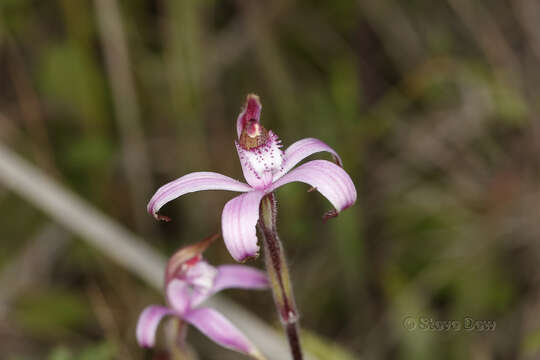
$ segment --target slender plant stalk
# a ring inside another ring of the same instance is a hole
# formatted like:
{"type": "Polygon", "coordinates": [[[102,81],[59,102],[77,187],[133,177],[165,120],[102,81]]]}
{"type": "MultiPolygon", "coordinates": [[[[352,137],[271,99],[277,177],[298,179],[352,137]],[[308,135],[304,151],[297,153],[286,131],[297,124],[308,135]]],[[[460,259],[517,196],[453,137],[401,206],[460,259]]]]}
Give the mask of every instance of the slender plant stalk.
{"type": "Polygon", "coordinates": [[[262,237],[265,249],[265,262],[276,307],[281,321],[285,329],[289,343],[293,360],[301,360],[303,357],[299,338],[298,321],[299,316],[297,311],[293,292],[290,280],[289,273],[284,251],[280,240],[277,233],[276,221],[277,209],[276,197],[274,193],[270,193],[263,198],[261,202],[260,216],[258,227],[262,237]]]}
{"type": "Polygon", "coordinates": [[[172,352],[175,356],[172,358],[179,360],[192,360],[196,359],[191,348],[189,346],[186,341],[187,329],[187,325],[183,320],[179,319],[174,319],[175,323],[175,340],[172,346],[172,352]]]}

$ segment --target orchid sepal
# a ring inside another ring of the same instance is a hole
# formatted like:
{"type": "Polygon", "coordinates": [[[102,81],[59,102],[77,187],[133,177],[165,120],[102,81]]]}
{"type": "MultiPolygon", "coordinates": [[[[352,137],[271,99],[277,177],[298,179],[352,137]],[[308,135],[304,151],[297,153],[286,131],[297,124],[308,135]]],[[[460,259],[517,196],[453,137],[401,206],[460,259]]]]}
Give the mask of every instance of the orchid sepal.
{"type": "Polygon", "coordinates": [[[309,185],[327,198],[334,207],[337,214],[351,206],[356,202],[357,195],[356,190],[352,181],[348,174],[339,166],[327,160],[312,160],[292,170],[272,184],[272,191],[290,182],[303,182],[309,185]]]}
{"type": "Polygon", "coordinates": [[[187,313],[184,319],[200,330],[205,335],[213,341],[223,347],[249,355],[256,359],[264,359],[260,352],[234,324],[219,312],[210,308],[199,308],[187,313]]]}
{"type": "Polygon", "coordinates": [[[283,163],[282,170],[273,176],[273,182],[277,181],[281,177],[295,167],[298,163],[311,155],[321,152],[327,152],[331,154],[335,163],[341,167],[343,167],[343,162],[337,152],[321,140],[314,138],[305,138],[300,140],[299,140],[292,144],[285,150],[284,155],[285,160],[283,163]]]}
{"type": "Polygon", "coordinates": [[[251,187],[243,183],[221,174],[213,172],[195,172],[183,176],[160,187],[150,200],[147,206],[148,212],[158,220],[170,220],[170,218],[157,214],[161,207],[170,201],[188,193],[206,190],[225,190],[239,192],[247,192],[251,190],[251,187]]]}

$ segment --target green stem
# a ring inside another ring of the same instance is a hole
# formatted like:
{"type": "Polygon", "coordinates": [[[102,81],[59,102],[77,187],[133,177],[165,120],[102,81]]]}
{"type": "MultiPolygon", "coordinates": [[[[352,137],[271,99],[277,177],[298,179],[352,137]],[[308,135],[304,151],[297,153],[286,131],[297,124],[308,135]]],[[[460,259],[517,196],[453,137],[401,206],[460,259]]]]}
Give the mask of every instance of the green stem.
{"type": "Polygon", "coordinates": [[[276,307],[281,321],[286,331],[292,355],[294,360],[300,360],[303,358],[299,339],[298,328],[298,313],[295,302],[287,264],[284,251],[280,240],[277,233],[276,221],[277,209],[276,198],[274,193],[270,193],[261,200],[260,216],[258,227],[262,237],[265,249],[265,262],[276,307]]]}
{"type": "Polygon", "coordinates": [[[189,346],[186,341],[187,329],[187,323],[180,319],[174,319],[175,323],[175,332],[171,348],[171,353],[174,359],[183,360],[193,360],[197,358],[194,355],[193,351],[189,346]]]}

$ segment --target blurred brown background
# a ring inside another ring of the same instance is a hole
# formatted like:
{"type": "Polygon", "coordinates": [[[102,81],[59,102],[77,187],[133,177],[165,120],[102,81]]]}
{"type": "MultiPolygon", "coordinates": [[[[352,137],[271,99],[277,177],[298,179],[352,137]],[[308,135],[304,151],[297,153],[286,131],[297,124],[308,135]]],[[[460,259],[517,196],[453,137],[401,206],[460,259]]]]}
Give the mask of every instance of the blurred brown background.
{"type": "MultiPolygon", "coordinates": [[[[324,225],[320,218],[331,204],[299,183],[279,190],[281,235],[288,252],[302,321],[305,348],[323,359],[534,359],[540,357],[539,185],[540,3],[532,0],[299,1],[93,0],[0,0],[0,141],[4,152],[14,152],[130,230],[165,256],[183,244],[200,240],[219,229],[221,209],[231,193],[205,192],[187,196],[162,209],[174,222],[159,224],[146,214],[146,203],[159,185],[192,171],[209,170],[243,178],[234,147],[236,117],[248,91],[260,94],[263,105],[263,123],[278,134],[286,146],[303,137],[318,137],[338,151],[359,192],[358,204],[324,225]],[[464,317],[496,321],[495,331],[419,329],[421,319],[464,321],[464,317]],[[418,323],[410,332],[402,324],[409,316],[418,323]]],[[[158,359],[158,352],[142,350],[135,344],[134,327],[139,313],[146,304],[163,302],[161,295],[62,224],[29,197],[21,196],[5,179],[0,182],[0,349],[2,359],[158,359]]],[[[226,294],[279,330],[270,294],[230,291],[226,294]]],[[[235,359],[241,356],[219,348],[193,330],[188,338],[202,359],[235,359]]],[[[217,264],[233,261],[220,240],[207,254],[217,264]]],[[[31,177],[37,189],[44,189],[38,178],[31,177]]],[[[260,259],[250,265],[262,266],[260,259]]]]}

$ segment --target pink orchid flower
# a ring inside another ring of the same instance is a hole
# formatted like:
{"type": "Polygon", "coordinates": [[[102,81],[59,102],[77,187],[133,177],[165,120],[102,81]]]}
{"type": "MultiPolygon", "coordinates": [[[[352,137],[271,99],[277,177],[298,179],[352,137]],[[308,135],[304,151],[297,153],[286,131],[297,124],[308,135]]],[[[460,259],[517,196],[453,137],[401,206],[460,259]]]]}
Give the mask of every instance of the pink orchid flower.
{"type": "Polygon", "coordinates": [[[260,123],[261,106],[258,96],[250,94],[247,98],[245,107],[237,118],[237,131],[238,139],[235,143],[245,179],[247,184],[215,172],[196,172],[185,175],[159,188],[149,202],[146,210],[157,219],[168,220],[170,219],[158,214],[159,209],[168,202],[188,193],[204,190],[226,190],[244,193],[227,202],[222,213],[222,233],[227,248],[234,259],[241,262],[258,255],[259,247],[257,243],[256,226],[259,216],[259,206],[261,199],[281,186],[291,182],[303,182],[310,185],[328,199],[335,209],[325,214],[326,218],[335,216],[340,212],[355,203],[357,194],[355,187],[350,177],[341,167],[342,163],[337,153],[322,141],[312,138],[308,138],[297,141],[283,152],[278,136],[271,131],[267,131],[260,123]],[[324,151],[331,153],[337,164],[324,160],[314,160],[294,168],[300,161],[313,154],[324,151]]]}
{"type": "Polygon", "coordinates": [[[247,266],[239,265],[225,265],[214,267],[205,262],[199,252],[187,260],[185,254],[193,255],[193,249],[203,251],[207,244],[197,249],[196,245],[188,249],[182,249],[172,257],[167,268],[166,277],[166,297],[168,306],[150,305],[140,315],[136,330],[136,335],[139,345],[145,347],[153,347],[155,343],[155,337],[158,326],[161,320],[168,315],[174,316],[194,326],[212,340],[223,347],[249,355],[256,359],[264,359],[261,354],[242,332],[220,313],[214,309],[198,306],[212,295],[222,290],[230,288],[257,289],[265,289],[269,286],[265,273],[247,266]]]}

